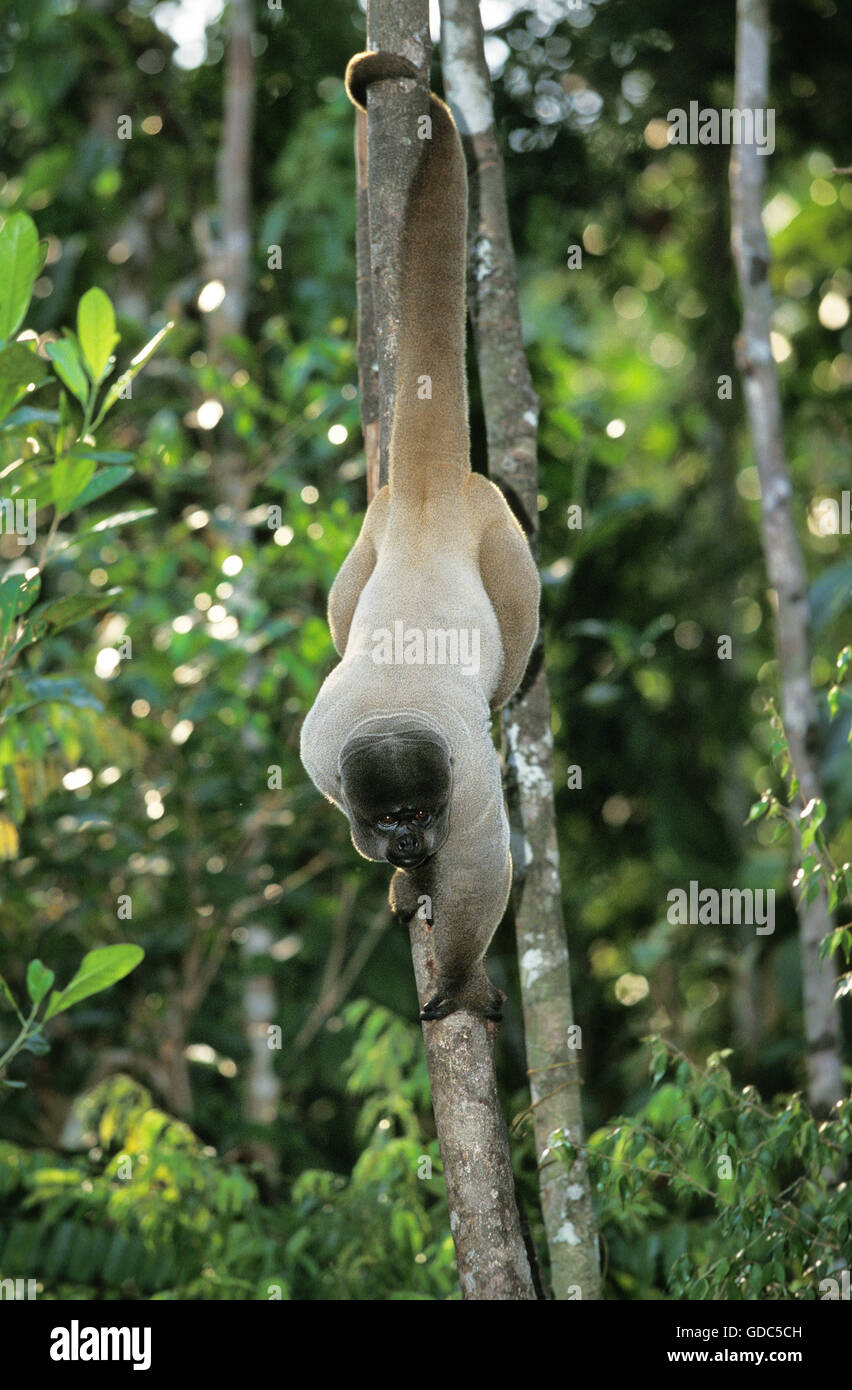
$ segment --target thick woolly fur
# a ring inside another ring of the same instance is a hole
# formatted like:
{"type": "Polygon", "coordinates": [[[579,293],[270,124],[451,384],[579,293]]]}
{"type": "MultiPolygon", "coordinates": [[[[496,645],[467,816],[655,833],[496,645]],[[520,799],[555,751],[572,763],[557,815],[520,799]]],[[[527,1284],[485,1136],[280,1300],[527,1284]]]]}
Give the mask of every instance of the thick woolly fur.
{"type": "MultiPolygon", "coordinates": [[[[370,503],[358,538],[332,586],[327,617],[340,661],[325,682],[302,728],[302,761],[320,791],[348,814],[359,851],[378,858],[357,832],[359,788],[341,773],[341,757],[354,738],[375,737],[392,754],[395,734],[442,740],[450,751],[452,787],[446,837],[434,853],[415,869],[397,869],[391,887],[391,906],[405,918],[427,897],[435,930],[436,992],[423,1014],[434,1019],[461,1007],[495,1017],[500,997],[487,978],[482,959],[505,909],[511,881],[508,826],[503,802],[500,766],[491,736],[490,711],[508,700],[522,679],[538,628],[539,580],[526,538],[497,487],[470,468],[464,352],[467,183],[461,142],[448,107],[430,95],[431,138],[423,139],[420,163],[410,192],[404,222],[396,398],[390,449],[389,482],[370,503]],[[376,661],[376,633],[417,631],[478,633],[479,666],[376,661]]],[[[371,82],[411,77],[415,71],[405,60],[388,55],[358,54],[347,68],[347,91],[362,108],[371,82]]]]}

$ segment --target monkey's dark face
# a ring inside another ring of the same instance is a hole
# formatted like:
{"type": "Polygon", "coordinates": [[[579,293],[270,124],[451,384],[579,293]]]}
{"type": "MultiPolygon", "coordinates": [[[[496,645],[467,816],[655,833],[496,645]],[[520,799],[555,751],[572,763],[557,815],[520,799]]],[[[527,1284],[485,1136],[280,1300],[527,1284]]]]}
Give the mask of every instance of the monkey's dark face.
{"type": "Polygon", "coordinates": [[[440,849],[448,835],[451,792],[451,761],[448,748],[438,737],[419,731],[378,736],[360,736],[349,740],[341,753],[340,766],[343,796],[351,826],[353,842],[360,853],[372,860],[385,859],[396,867],[409,870],[417,868],[440,849]]]}

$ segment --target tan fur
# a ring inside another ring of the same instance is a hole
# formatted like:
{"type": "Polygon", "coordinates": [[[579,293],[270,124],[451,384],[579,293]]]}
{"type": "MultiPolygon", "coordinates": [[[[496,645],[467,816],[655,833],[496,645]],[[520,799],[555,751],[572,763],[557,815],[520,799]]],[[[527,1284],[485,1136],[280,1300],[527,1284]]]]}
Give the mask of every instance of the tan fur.
{"type": "MultiPolygon", "coordinates": [[[[433,898],[440,993],[452,994],[454,1005],[487,1011],[494,998],[481,961],[506,905],[512,873],[499,763],[490,734],[489,709],[503,705],[521,681],[538,628],[539,581],[526,539],[499,490],[487,479],[470,471],[464,355],[467,182],[461,143],[449,110],[433,94],[430,99],[432,138],[425,141],[405,214],[402,254],[401,317],[389,481],[368,506],[359,537],[336,578],[329,599],[329,626],[341,661],[325,683],[302,729],[302,760],[318,789],[343,809],[339,756],[355,730],[379,733],[414,725],[441,731],[452,751],[453,781],[449,837],[433,858],[415,871],[396,870],[391,903],[405,912],[422,892],[433,898]],[[401,621],[405,628],[479,631],[480,670],[472,675],[450,665],[379,665],[374,661],[375,632],[401,621]],[[431,382],[431,398],[424,398],[423,377],[431,382]]],[[[411,64],[389,55],[361,54],[350,60],[346,86],[352,100],[362,106],[370,82],[412,76],[411,64]]]]}

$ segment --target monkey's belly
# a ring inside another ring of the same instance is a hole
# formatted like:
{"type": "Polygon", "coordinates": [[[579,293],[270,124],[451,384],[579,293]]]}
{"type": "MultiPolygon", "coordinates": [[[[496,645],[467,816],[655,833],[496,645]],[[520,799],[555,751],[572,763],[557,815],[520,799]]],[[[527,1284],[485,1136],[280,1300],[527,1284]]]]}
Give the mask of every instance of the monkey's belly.
{"type": "Polygon", "coordinates": [[[345,660],[369,661],[381,672],[389,687],[401,684],[411,689],[446,686],[447,677],[456,677],[481,689],[487,703],[495,690],[502,670],[503,650],[497,618],[477,573],[453,563],[415,572],[401,584],[398,571],[391,583],[380,564],[363,590],[352,621],[345,660]]]}

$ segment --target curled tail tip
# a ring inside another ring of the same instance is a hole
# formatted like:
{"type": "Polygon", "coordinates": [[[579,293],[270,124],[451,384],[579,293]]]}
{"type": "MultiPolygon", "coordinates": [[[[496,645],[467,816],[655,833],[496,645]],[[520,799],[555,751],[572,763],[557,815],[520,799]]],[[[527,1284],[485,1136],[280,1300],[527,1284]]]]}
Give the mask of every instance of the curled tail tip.
{"type": "Polygon", "coordinates": [[[350,101],[361,110],[366,110],[366,97],[367,89],[373,82],[395,78],[416,78],[420,75],[414,64],[402,56],[378,51],[366,51],[354,55],[348,62],[345,75],[345,88],[350,101]]]}

